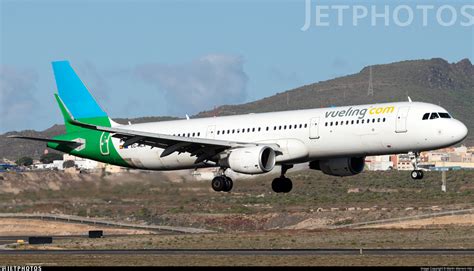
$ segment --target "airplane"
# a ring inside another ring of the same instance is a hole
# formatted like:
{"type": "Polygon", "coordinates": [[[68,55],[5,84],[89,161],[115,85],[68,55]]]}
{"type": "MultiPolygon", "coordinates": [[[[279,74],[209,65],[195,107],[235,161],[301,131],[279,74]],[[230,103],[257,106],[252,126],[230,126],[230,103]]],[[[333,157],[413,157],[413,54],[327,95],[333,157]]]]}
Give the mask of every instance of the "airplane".
{"type": "Polygon", "coordinates": [[[288,193],[293,189],[292,181],[285,176],[287,170],[300,163],[309,163],[309,168],[334,176],[350,176],[361,173],[364,169],[366,156],[412,153],[414,169],[411,173],[412,179],[423,179],[423,173],[418,166],[420,152],[452,146],[466,138],[469,130],[463,123],[455,119],[443,108],[437,105],[411,101],[324,108],[203,118],[123,125],[114,122],[98,104],[67,60],[52,62],[58,93],[54,95],[64,119],[66,133],[50,139],[14,135],[9,137],[43,141],[47,143],[47,147],[77,156],[128,168],[152,170],[171,170],[213,167],[219,168],[211,182],[212,190],[230,192],[233,187],[233,180],[224,174],[228,169],[244,174],[261,174],[269,172],[277,165],[281,167],[281,175],[272,181],[272,190],[277,193],[288,193]]]}

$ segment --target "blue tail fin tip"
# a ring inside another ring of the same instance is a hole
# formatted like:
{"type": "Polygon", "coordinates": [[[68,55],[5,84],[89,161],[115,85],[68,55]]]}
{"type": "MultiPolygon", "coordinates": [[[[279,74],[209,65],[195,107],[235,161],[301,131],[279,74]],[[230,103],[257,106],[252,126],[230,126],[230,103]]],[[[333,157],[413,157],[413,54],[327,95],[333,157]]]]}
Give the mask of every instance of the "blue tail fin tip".
{"type": "Polygon", "coordinates": [[[59,95],[61,99],[67,107],[70,112],[76,119],[100,117],[108,116],[100,107],[89,91],[70,65],[69,61],[54,61],[52,64],[54,74],[59,95]]]}

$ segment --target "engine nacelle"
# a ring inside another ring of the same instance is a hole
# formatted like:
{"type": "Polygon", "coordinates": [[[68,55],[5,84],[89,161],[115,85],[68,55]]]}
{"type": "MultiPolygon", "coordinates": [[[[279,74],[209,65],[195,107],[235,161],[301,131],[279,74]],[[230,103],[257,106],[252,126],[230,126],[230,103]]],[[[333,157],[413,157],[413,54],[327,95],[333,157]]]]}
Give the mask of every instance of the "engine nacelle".
{"type": "Polygon", "coordinates": [[[323,160],[312,161],[309,165],[311,169],[320,170],[324,173],[328,175],[337,176],[350,176],[358,174],[362,172],[364,168],[365,164],[365,157],[351,157],[347,158],[338,158],[323,160]]]}
{"type": "Polygon", "coordinates": [[[274,150],[270,147],[266,146],[257,146],[251,147],[237,148],[231,151],[227,158],[222,163],[226,165],[234,171],[236,172],[248,174],[258,174],[265,173],[270,171],[274,168],[275,164],[275,159],[276,155],[274,150]]]}

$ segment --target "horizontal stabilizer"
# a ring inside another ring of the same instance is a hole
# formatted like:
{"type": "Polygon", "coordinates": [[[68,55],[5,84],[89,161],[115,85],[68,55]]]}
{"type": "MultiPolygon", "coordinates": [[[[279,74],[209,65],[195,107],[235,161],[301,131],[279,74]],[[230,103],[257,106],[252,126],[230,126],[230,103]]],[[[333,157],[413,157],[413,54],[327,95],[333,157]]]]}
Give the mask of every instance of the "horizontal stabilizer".
{"type": "Polygon", "coordinates": [[[60,144],[67,145],[70,147],[75,148],[82,145],[83,143],[78,142],[74,141],[62,140],[54,139],[42,138],[23,136],[15,135],[6,136],[9,138],[14,138],[30,140],[38,141],[55,143],[60,144]]]}

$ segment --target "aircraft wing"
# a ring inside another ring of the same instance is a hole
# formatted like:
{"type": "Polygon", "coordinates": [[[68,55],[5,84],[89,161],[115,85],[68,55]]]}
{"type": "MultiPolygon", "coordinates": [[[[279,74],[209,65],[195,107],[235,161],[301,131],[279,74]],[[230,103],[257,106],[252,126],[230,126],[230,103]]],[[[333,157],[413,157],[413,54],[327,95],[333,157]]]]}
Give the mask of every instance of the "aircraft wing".
{"type": "Polygon", "coordinates": [[[183,152],[187,152],[197,157],[195,164],[208,160],[212,160],[218,154],[228,149],[249,146],[255,146],[260,145],[271,146],[278,149],[279,147],[275,144],[263,144],[247,142],[237,142],[221,140],[201,138],[194,138],[177,136],[155,133],[133,130],[116,127],[107,127],[84,123],[71,118],[70,123],[84,128],[111,133],[113,137],[122,139],[124,142],[123,147],[138,143],[154,147],[165,149],[160,156],[165,157],[175,152],[181,153],[183,152]]]}

